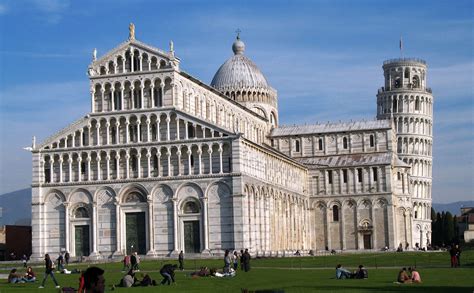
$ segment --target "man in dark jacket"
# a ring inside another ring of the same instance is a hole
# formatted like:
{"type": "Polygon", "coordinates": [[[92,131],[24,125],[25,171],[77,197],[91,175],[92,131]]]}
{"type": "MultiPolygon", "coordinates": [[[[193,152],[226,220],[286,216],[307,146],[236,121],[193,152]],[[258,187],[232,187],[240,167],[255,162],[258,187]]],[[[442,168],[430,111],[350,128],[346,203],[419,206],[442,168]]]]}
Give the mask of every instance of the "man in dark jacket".
{"type": "Polygon", "coordinates": [[[45,254],[45,275],[41,285],[39,288],[44,288],[45,282],[48,276],[49,275],[50,275],[54,282],[56,286],[56,288],[60,288],[60,287],[56,279],[55,280],[54,272],[53,263],[51,259],[50,258],[49,254],[45,254]]]}
{"type": "Polygon", "coordinates": [[[178,257],[179,264],[179,268],[181,271],[184,270],[184,254],[182,250],[181,250],[178,257]]]}
{"type": "Polygon", "coordinates": [[[163,285],[166,283],[168,283],[168,285],[171,285],[171,282],[175,282],[174,275],[175,277],[175,275],[174,271],[177,269],[177,265],[166,264],[160,269],[160,273],[163,277],[163,279],[161,283],[163,285]]]}
{"type": "Polygon", "coordinates": [[[244,266],[244,271],[247,272],[250,270],[250,261],[251,257],[247,249],[246,248],[242,258],[243,268],[244,266]]]}
{"type": "Polygon", "coordinates": [[[131,253],[130,260],[130,262],[132,270],[137,270],[137,258],[135,254],[136,253],[131,253]]]}

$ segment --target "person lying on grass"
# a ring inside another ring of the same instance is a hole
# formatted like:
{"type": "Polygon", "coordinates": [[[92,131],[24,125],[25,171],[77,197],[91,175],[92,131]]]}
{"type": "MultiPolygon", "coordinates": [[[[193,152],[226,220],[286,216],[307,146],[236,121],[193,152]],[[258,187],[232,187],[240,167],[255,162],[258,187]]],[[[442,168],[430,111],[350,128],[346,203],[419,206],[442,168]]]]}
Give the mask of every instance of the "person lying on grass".
{"type": "Polygon", "coordinates": [[[336,267],[336,279],[348,279],[353,277],[353,274],[348,270],[344,268],[343,268],[341,264],[338,264],[336,267]]]}

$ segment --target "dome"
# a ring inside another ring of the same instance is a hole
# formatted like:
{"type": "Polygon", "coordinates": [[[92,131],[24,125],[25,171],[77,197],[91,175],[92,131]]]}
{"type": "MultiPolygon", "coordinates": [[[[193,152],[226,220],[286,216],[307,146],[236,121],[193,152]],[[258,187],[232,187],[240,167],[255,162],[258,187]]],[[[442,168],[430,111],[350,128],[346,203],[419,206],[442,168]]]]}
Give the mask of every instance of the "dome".
{"type": "Polygon", "coordinates": [[[245,44],[241,41],[239,35],[233,44],[232,48],[234,55],[225,62],[218,70],[212,79],[211,86],[222,92],[229,90],[229,91],[241,89],[265,89],[269,88],[266,78],[259,69],[249,58],[244,55],[245,48],[245,44]]]}

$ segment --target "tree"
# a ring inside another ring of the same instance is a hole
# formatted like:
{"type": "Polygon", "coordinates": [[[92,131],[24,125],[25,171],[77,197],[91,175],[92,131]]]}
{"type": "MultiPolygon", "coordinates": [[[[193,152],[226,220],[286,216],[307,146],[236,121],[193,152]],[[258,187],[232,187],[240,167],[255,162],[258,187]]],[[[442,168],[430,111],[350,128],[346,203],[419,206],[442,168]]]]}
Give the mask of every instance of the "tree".
{"type": "Polygon", "coordinates": [[[454,224],[452,215],[450,212],[446,212],[445,217],[443,221],[443,227],[445,231],[444,236],[444,240],[446,244],[452,244],[452,242],[454,238],[454,224]]]}

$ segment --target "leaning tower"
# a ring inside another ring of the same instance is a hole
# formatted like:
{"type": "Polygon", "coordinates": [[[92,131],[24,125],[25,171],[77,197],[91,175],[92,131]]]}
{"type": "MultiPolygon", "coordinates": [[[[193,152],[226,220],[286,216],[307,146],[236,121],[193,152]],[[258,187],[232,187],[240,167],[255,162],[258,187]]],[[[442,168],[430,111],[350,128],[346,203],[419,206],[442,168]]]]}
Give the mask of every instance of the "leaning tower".
{"type": "Polygon", "coordinates": [[[383,67],[385,82],[385,86],[378,90],[377,99],[377,119],[392,119],[397,133],[397,152],[400,159],[411,166],[410,184],[413,208],[411,213],[413,226],[412,247],[426,247],[431,241],[431,210],[432,200],[431,196],[432,182],[433,108],[433,98],[431,89],[427,85],[427,63],[423,60],[412,58],[403,58],[384,61],[383,67]]]}

